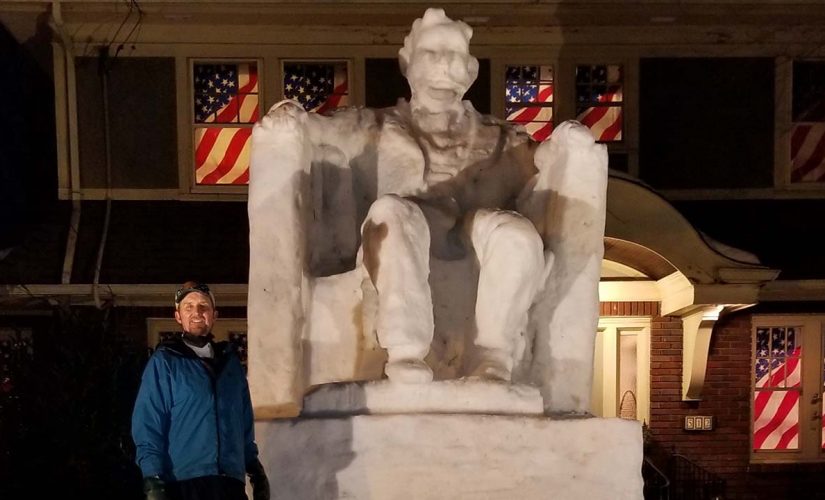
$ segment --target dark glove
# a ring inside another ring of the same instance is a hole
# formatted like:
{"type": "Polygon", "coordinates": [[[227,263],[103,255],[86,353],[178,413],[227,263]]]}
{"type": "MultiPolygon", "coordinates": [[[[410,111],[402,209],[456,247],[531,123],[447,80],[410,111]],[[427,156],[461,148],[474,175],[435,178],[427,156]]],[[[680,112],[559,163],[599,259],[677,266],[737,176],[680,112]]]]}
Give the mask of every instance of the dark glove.
{"type": "Polygon", "coordinates": [[[165,482],[156,476],[143,478],[143,489],[147,500],[169,500],[166,491],[166,486],[165,482]]]}
{"type": "Polygon", "coordinates": [[[247,465],[247,473],[250,479],[253,491],[253,500],[270,500],[270,492],[269,483],[263,467],[259,460],[256,459],[255,461],[247,465]]]}

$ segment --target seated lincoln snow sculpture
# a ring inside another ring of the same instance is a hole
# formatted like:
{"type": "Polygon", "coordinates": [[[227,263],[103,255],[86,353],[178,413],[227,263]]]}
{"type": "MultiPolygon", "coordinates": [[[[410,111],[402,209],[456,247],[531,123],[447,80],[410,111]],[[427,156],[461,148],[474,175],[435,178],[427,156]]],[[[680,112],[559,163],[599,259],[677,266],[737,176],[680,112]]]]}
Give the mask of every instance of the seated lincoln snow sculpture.
{"type": "MultiPolygon", "coordinates": [[[[411,99],[388,109],[345,108],[326,116],[308,114],[293,100],[276,104],[254,130],[249,205],[251,238],[250,293],[250,354],[281,327],[302,328],[298,319],[289,324],[255,320],[280,300],[293,301],[289,314],[304,319],[306,274],[328,275],[361,268],[377,294],[377,313],[374,324],[380,346],[387,350],[386,375],[392,383],[427,383],[434,377],[426,361],[436,327],[430,277],[432,259],[447,261],[473,258],[478,282],[468,280],[461,285],[475,288],[474,334],[462,375],[511,382],[516,363],[527,363],[522,380],[546,387],[553,376],[580,377],[586,382],[566,380],[571,395],[556,394],[558,410],[587,411],[598,303],[597,289],[602,252],[607,154],[584,126],[572,121],[557,126],[550,141],[538,145],[518,126],[478,113],[463,97],[478,75],[478,60],[468,52],[472,29],[465,23],[449,19],[441,9],[429,9],[414,23],[399,52],[400,67],[411,88],[411,99]],[[293,204],[283,203],[284,228],[262,228],[258,213],[266,200],[285,192],[272,192],[278,182],[303,192],[293,204]],[[280,259],[277,283],[253,268],[264,259],[280,259]],[[268,243],[256,242],[256,232],[275,234],[268,243]],[[278,287],[268,306],[258,299],[278,287]],[[331,213],[350,222],[325,223],[331,213]],[[318,183],[333,193],[314,196],[318,183]],[[583,296],[585,305],[564,305],[583,296]]],[[[277,374],[300,377],[299,367],[257,367],[260,378],[277,374]]],[[[253,401],[256,397],[255,364],[268,361],[249,359],[253,401]]],[[[300,345],[300,332],[280,345],[300,345]]],[[[257,390],[259,400],[266,400],[268,388],[257,390]]],[[[290,362],[300,364],[298,352],[290,362]]]]}

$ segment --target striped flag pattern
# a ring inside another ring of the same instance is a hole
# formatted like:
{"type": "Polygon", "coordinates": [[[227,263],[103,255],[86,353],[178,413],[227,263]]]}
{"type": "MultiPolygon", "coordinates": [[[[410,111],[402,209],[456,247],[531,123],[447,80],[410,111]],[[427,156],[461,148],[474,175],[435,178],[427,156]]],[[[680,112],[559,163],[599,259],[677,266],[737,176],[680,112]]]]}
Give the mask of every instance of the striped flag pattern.
{"type": "Polygon", "coordinates": [[[540,142],[546,140],[551,134],[553,130],[553,103],[554,93],[552,66],[508,66],[506,72],[505,99],[505,110],[507,121],[522,125],[532,138],[540,142]]]}
{"type": "Polygon", "coordinates": [[[322,114],[336,108],[348,105],[348,88],[347,67],[346,63],[315,64],[293,63],[284,64],[283,94],[285,98],[294,100],[301,104],[306,111],[322,114]]]}
{"type": "MultiPolygon", "coordinates": [[[[605,142],[622,140],[623,115],[621,106],[593,106],[585,109],[578,114],[577,120],[590,129],[597,141],[605,142]]],[[[622,102],[622,92],[621,87],[614,87],[600,98],[600,102],[622,102]]]]}
{"type": "Polygon", "coordinates": [[[241,128],[229,127],[212,127],[208,128],[199,128],[195,130],[196,149],[195,153],[196,179],[197,184],[209,185],[214,184],[235,184],[239,185],[248,184],[251,141],[250,141],[252,128],[248,127],[241,128]]]}
{"type": "Polygon", "coordinates": [[[753,408],[753,450],[776,450],[799,449],[799,408],[802,366],[801,359],[802,349],[795,328],[772,327],[774,328],[758,328],[756,342],[754,407],[753,408]]]}
{"type": "MultiPolygon", "coordinates": [[[[254,124],[259,118],[258,76],[256,64],[252,63],[236,64],[196,64],[194,74],[195,124],[254,124]]],[[[195,128],[195,165],[196,183],[200,185],[232,184],[241,185],[248,183],[249,173],[251,126],[208,126],[195,128]]]]}
{"type": "Polygon", "coordinates": [[[806,182],[825,182],[825,123],[794,123],[791,138],[791,181],[795,183],[806,182]]]}
{"type": "Polygon", "coordinates": [[[621,67],[617,65],[598,65],[596,66],[577,66],[576,78],[577,120],[589,128],[592,132],[597,141],[604,142],[621,141],[623,124],[623,100],[621,67]]]}
{"type": "Polygon", "coordinates": [[[792,93],[792,126],[790,146],[791,183],[825,182],[825,61],[809,60],[796,60],[793,64],[792,93]]]}

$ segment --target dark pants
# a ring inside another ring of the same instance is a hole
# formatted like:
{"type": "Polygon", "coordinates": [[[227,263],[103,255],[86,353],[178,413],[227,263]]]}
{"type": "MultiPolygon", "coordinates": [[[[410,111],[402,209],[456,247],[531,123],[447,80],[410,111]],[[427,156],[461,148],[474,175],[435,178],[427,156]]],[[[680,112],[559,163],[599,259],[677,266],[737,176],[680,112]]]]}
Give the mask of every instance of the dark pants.
{"type": "Polygon", "coordinates": [[[248,500],[245,491],[245,483],[234,478],[223,476],[205,476],[182,481],[168,483],[167,489],[168,495],[170,500],[248,500]]]}

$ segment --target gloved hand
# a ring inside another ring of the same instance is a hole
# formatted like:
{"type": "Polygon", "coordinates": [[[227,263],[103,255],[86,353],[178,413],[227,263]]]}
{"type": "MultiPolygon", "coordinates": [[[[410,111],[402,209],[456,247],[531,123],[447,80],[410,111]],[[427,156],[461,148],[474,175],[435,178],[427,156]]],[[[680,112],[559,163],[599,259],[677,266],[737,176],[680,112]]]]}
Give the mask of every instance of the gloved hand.
{"type": "Polygon", "coordinates": [[[163,480],[156,476],[143,478],[143,489],[147,500],[169,500],[166,491],[166,486],[163,480]]]}
{"type": "Polygon", "coordinates": [[[259,460],[256,459],[255,461],[247,465],[247,473],[253,488],[253,500],[270,500],[270,492],[269,483],[263,467],[259,460]]]}

